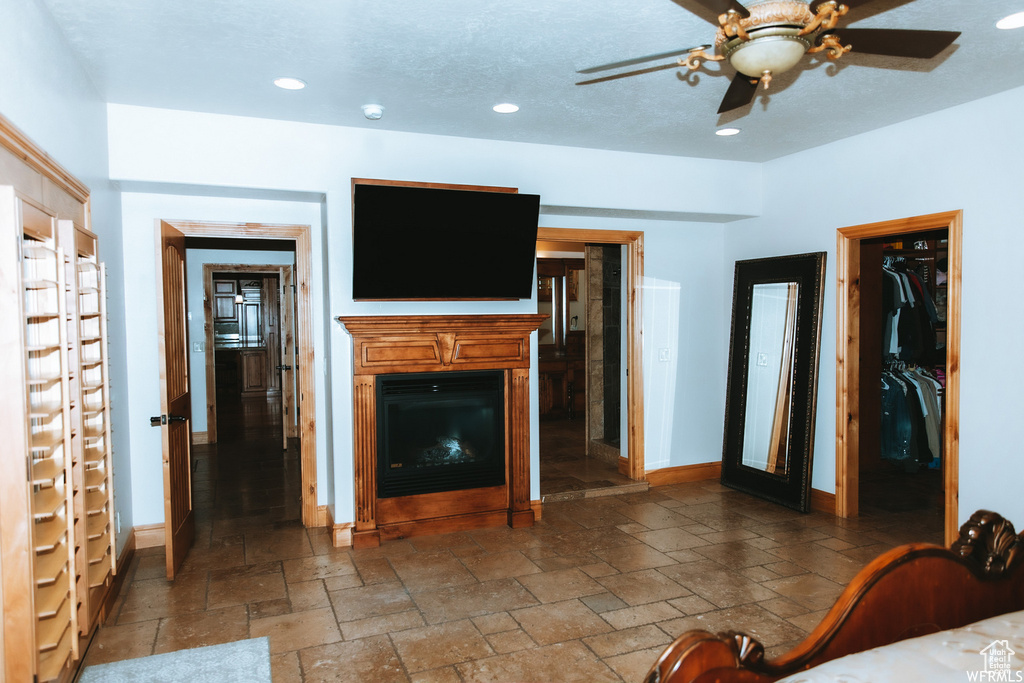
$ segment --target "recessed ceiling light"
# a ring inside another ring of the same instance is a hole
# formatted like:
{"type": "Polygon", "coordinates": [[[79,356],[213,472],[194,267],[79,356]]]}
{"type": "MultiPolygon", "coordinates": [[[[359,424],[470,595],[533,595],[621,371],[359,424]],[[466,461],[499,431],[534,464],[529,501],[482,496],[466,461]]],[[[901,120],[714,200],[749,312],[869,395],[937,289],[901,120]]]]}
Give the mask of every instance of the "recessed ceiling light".
{"type": "Polygon", "coordinates": [[[1014,29],[1024,27],[1024,12],[1019,12],[1014,14],[1013,14],[1006,17],[997,22],[996,26],[1000,29],[1014,29]]]}
{"type": "Polygon", "coordinates": [[[496,112],[505,114],[518,112],[520,106],[510,103],[501,103],[494,106],[493,109],[496,112]]]}
{"type": "Polygon", "coordinates": [[[727,128],[722,128],[715,131],[715,134],[719,136],[733,136],[738,134],[742,131],[738,128],[729,127],[727,128]]]}
{"type": "Polygon", "coordinates": [[[300,90],[306,87],[306,82],[298,78],[286,77],[281,77],[274,80],[273,82],[277,87],[288,90],[300,90]]]}

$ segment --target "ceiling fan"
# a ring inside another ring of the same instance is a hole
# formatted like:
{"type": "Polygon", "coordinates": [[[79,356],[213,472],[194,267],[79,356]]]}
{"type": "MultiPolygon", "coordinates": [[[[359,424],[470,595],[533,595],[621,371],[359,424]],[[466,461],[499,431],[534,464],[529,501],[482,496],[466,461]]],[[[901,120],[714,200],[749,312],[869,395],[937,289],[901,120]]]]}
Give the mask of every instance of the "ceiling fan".
{"type": "Polygon", "coordinates": [[[694,0],[699,4],[719,14],[714,54],[706,52],[713,46],[704,45],[630,59],[580,70],[583,75],[675,57],[674,62],[581,81],[576,85],[587,85],[667,69],[685,67],[693,71],[710,61],[728,61],[737,72],[730,85],[718,110],[719,114],[744,106],[753,101],[759,83],[768,88],[773,77],[796,66],[804,55],[823,52],[831,59],[838,59],[848,52],[927,59],[935,57],[959,36],[961,32],[909,29],[837,28],[838,21],[854,8],[871,0],[754,0],[745,6],[734,0],[694,0]]]}

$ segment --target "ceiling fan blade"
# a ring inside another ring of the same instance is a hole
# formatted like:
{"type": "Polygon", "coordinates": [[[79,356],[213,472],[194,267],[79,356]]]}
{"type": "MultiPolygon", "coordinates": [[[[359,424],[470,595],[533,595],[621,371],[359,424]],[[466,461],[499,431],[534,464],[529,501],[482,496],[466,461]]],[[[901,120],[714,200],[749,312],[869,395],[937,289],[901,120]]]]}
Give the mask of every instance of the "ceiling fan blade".
{"type": "Polygon", "coordinates": [[[832,31],[839,39],[842,44],[852,46],[852,53],[875,54],[880,55],[929,59],[935,57],[956,40],[961,34],[955,31],[898,29],[843,28],[832,31]]]}
{"type": "Polygon", "coordinates": [[[640,69],[582,81],[576,83],[576,85],[587,85],[629,77],[653,72],[675,68],[680,68],[677,62],[640,69]]]}
{"type": "Polygon", "coordinates": [[[717,113],[721,114],[746,105],[752,101],[756,93],[760,79],[753,79],[741,73],[737,73],[730,85],[722,101],[717,113]]]}
{"type": "Polygon", "coordinates": [[[749,11],[741,4],[735,0],[693,0],[717,15],[728,13],[729,10],[733,10],[739,14],[743,18],[750,16],[749,11]]]}
{"type": "Polygon", "coordinates": [[[624,67],[651,61],[681,56],[695,50],[706,50],[712,47],[709,45],[701,45],[694,47],[629,59],[579,70],[576,72],[582,74],[587,74],[624,67]]]}

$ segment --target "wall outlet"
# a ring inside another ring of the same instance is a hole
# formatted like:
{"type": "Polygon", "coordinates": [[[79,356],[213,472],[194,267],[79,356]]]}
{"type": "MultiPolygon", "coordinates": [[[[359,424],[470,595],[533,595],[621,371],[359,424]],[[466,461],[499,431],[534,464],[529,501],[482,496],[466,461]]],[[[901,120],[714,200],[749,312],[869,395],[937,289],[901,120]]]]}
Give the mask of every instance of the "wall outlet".
{"type": "Polygon", "coordinates": [[[659,356],[658,358],[660,362],[668,362],[670,359],[670,348],[660,348],[659,351],[659,356]]]}
{"type": "Polygon", "coordinates": [[[757,353],[757,365],[764,367],[768,366],[768,355],[765,353],[757,353]]]}
{"type": "Polygon", "coordinates": [[[205,342],[192,342],[192,351],[195,353],[205,353],[205,342]]]}

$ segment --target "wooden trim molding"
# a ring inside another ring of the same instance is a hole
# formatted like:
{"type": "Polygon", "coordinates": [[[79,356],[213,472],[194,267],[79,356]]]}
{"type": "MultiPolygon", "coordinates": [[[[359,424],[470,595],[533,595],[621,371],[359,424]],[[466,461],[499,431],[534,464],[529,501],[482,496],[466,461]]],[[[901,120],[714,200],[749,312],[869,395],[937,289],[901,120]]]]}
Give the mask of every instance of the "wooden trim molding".
{"type": "Polygon", "coordinates": [[[331,538],[332,546],[336,548],[348,547],[352,547],[352,533],[355,526],[354,522],[342,523],[335,523],[329,507],[325,505],[320,507],[324,520],[324,524],[327,528],[331,538]]]}
{"type": "Polygon", "coordinates": [[[89,189],[16,127],[9,119],[0,114],[0,144],[31,168],[54,183],[80,203],[88,205],[90,193],[89,189]]]}
{"type": "Polygon", "coordinates": [[[558,228],[539,227],[537,240],[597,244],[620,244],[628,247],[627,270],[628,285],[627,326],[627,418],[628,424],[627,445],[628,467],[624,475],[641,482],[645,478],[644,451],[643,336],[643,312],[642,301],[644,270],[644,233],[640,231],[558,228]]]}
{"type": "Polygon", "coordinates": [[[311,228],[307,225],[260,223],[230,223],[175,220],[164,220],[187,237],[221,237],[251,239],[291,239],[295,241],[295,278],[297,321],[298,371],[300,431],[300,460],[302,495],[302,522],[306,527],[317,526],[318,489],[316,463],[316,399],[313,342],[312,259],[311,228]]]}
{"type": "Polygon", "coordinates": [[[858,513],[859,479],[859,367],[860,349],[859,326],[860,304],[860,240],[903,235],[948,228],[946,377],[942,463],[945,498],[944,540],[948,544],[957,538],[959,475],[959,442],[960,332],[962,288],[962,242],[963,238],[962,211],[958,210],[842,228],[837,231],[837,295],[836,317],[837,331],[836,382],[836,476],[835,513],[842,517],[855,517],[858,513]]]}
{"type": "Polygon", "coordinates": [[[812,488],[810,492],[810,507],[812,511],[820,512],[832,515],[836,514],[836,495],[831,493],[812,488]]]}
{"type": "Polygon", "coordinates": [[[354,374],[354,424],[355,524],[351,540],[354,548],[378,546],[382,539],[490,526],[503,522],[514,528],[530,526],[535,522],[530,498],[529,421],[529,398],[530,336],[548,316],[539,314],[511,315],[390,316],[347,316],[337,318],[353,338],[354,374]],[[505,378],[506,483],[498,487],[380,499],[377,495],[376,383],[378,375],[417,372],[441,372],[503,369],[505,378]]]}
{"type": "Polygon", "coordinates": [[[135,545],[136,549],[140,549],[165,546],[165,524],[161,522],[157,524],[137,525],[132,528],[132,534],[135,540],[135,545]]]}
{"type": "Polygon", "coordinates": [[[663,468],[646,471],[646,478],[651,486],[658,486],[708,480],[718,480],[721,476],[721,461],[709,462],[663,468]]]}
{"type": "Polygon", "coordinates": [[[209,438],[208,432],[204,431],[192,431],[192,445],[204,445],[210,443],[209,438]]]}
{"type": "Polygon", "coordinates": [[[541,500],[531,500],[530,504],[533,511],[535,520],[538,521],[542,519],[542,509],[543,505],[541,500]]]}

